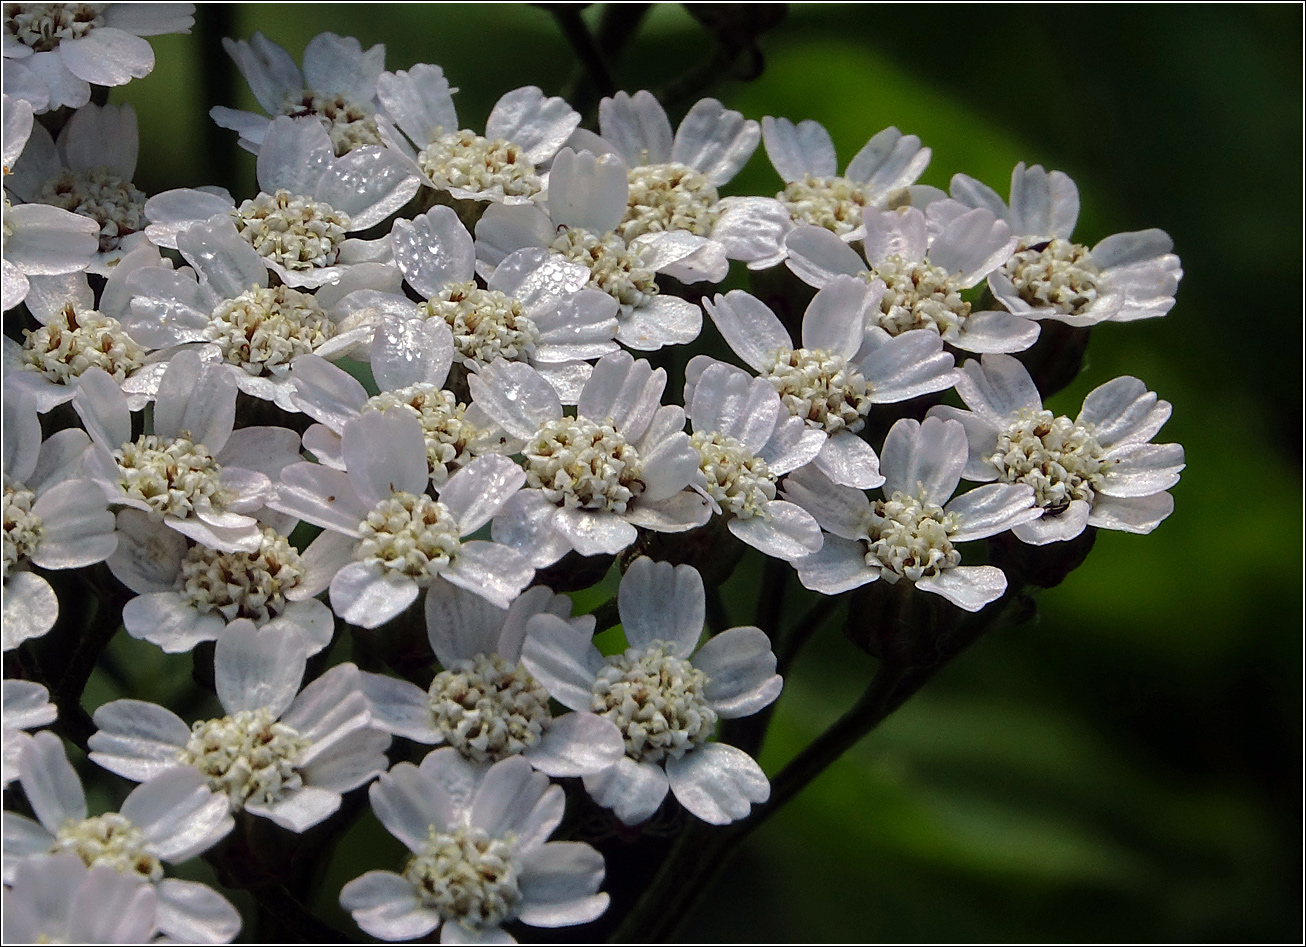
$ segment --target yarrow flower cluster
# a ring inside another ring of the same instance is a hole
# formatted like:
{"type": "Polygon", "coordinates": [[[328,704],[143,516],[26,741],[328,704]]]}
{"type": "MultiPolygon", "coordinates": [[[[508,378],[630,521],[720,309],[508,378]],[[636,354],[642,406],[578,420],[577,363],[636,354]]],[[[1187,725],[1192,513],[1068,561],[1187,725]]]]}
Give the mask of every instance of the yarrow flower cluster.
{"type": "MultiPolygon", "coordinates": [[[[840,172],[831,135],[816,121],[746,115],[704,97],[674,123],[651,91],[614,92],[584,115],[533,85],[503,93],[483,126],[463,127],[446,74],[433,63],[387,71],[386,48],[323,32],[296,59],[263,35],[222,41],[262,112],[215,106],[209,115],[256,157],[257,188],[237,197],[203,182],[149,196],[134,184],[140,151],[133,107],[105,104],[100,91],[151,71],[150,35],[190,30],[191,4],[5,4],[4,14],[4,777],[27,808],[5,813],[6,939],[230,942],[242,927],[236,907],[210,886],[169,877],[169,867],[206,852],[222,884],[252,889],[268,914],[304,915],[309,871],[367,807],[408,854],[359,866],[337,898],[361,931],[380,939],[507,943],[530,928],[609,923],[608,862],[667,833],[762,821],[812,774],[766,773],[755,758],[790,663],[814,626],[786,628],[783,608],[737,627],[717,590],[750,549],[769,557],[768,578],[850,601],[849,628],[887,602],[896,618],[867,632],[889,670],[903,617],[926,615],[931,630],[986,620],[1028,581],[1020,563],[1076,564],[1096,528],[1148,533],[1169,516],[1185,453],[1154,441],[1172,408],[1131,375],[1098,384],[1074,418],[1055,412],[1039,335],[1165,315],[1183,272],[1164,231],[1150,230],[1077,242],[1078,192],[1066,173],[1018,164],[1008,198],[960,173],[948,192],[918,184],[932,152],[896,127],[875,133],[840,172]],[[187,663],[183,677],[139,695],[118,658],[103,677],[121,692],[93,707],[82,692],[96,659],[118,632],[187,663]],[[137,784],[117,811],[91,815],[81,780],[97,769],[137,784]],[[741,194],[735,178],[762,145],[778,177],[763,194],[741,194]],[[729,362],[706,355],[704,313],[729,362]],[[715,291],[732,271],[751,287],[715,291]]],[[[666,891],[693,846],[677,844],[650,891],[666,891]]]]}

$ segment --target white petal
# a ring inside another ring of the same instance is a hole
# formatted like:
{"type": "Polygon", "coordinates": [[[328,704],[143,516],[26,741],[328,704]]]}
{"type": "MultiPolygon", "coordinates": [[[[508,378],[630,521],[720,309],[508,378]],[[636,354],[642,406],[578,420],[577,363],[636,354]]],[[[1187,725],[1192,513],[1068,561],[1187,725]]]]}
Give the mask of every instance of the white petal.
{"type": "Polygon", "coordinates": [[[752,804],[766,801],[770,795],[770,784],[759,765],[746,753],[734,747],[717,743],[710,743],[695,748],[678,759],[667,759],[667,772],[672,792],[685,808],[705,822],[721,825],[746,818],[752,804]]]}
{"type": "Polygon", "coordinates": [[[813,461],[813,465],[829,478],[833,483],[843,486],[867,489],[879,486],[885,482],[881,470],[881,462],[870,445],[857,436],[844,430],[827,439],[813,461]]]}
{"type": "Polygon", "coordinates": [[[794,504],[779,500],[772,500],[765,504],[765,514],[747,518],[733,518],[726,524],[733,535],[769,556],[790,561],[807,556],[818,550],[821,544],[821,529],[812,515],[794,504]]]}
{"type": "Polygon", "coordinates": [[[640,351],[654,351],[669,345],[690,344],[700,335],[702,324],[702,309],[693,303],[670,295],[660,294],[634,308],[620,314],[616,336],[617,340],[628,347],[640,351]]]}
{"type": "Polygon", "coordinates": [[[596,156],[588,152],[577,154],[570,149],[563,149],[557,156],[550,171],[548,201],[550,215],[555,224],[569,226],[601,234],[614,230],[625,212],[628,190],[626,167],[615,155],[596,156]]]}
{"type": "Polygon", "coordinates": [[[1094,436],[1102,446],[1109,448],[1146,442],[1155,434],[1169,417],[1172,408],[1168,402],[1158,401],[1155,393],[1147,390],[1147,386],[1139,379],[1129,376],[1122,376],[1103,384],[1088,394],[1077,420],[1080,425],[1092,425],[1094,436]]]}
{"type": "Polygon", "coordinates": [[[486,133],[487,138],[503,138],[520,146],[536,166],[546,164],[556,154],[580,122],[581,116],[560,97],[545,97],[539,87],[527,86],[505,93],[496,103],[487,120],[486,133]]]}
{"type": "Polygon", "coordinates": [[[107,26],[101,26],[86,33],[80,37],[59,43],[59,51],[68,70],[83,81],[100,86],[116,86],[125,84],[133,78],[142,78],[149,75],[154,65],[154,53],[148,42],[126,31],[107,26]]]}
{"type": "Polygon", "coordinates": [[[837,173],[836,153],[828,131],[819,123],[813,120],[805,120],[796,125],[788,119],[767,116],[761,120],[764,146],[773,166],[785,182],[801,181],[805,176],[830,177],[837,173]]]}
{"type": "Polygon", "coordinates": [[[447,283],[468,281],[474,277],[475,254],[472,237],[453,210],[446,206],[437,206],[410,221],[397,220],[392,230],[395,261],[409,284],[425,297],[434,297],[447,283]]]}
{"type": "Polygon", "coordinates": [[[420,589],[412,578],[403,574],[386,571],[363,562],[354,562],[338,570],[330,583],[330,602],[335,613],[346,621],[362,628],[375,628],[403,612],[418,596],[420,589]]]}
{"type": "Polygon", "coordinates": [[[785,243],[788,253],[786,264],[792,272],[807,284],[819,288],[840,274],[856,276],[868,270],[865,261],[839,237],[825,228],[808,225],[803,225],[796,228],[786,236],[785,243]]]}
{"type": "Polygon", "coordinates": [[[438,742],[440,734],[432,726],[429,700],[425,691],[411,683],[382,675],[368,672],[361,672],[361,679],[364,692],[369,702],[371,715],[374,723],[385,728],[390,733],[427,744],[438,742]]]}
{"type": "Polygon", "coordinates": [[[629,167],[636,167],[647,164],[661,164],[671,160],[673,135],[670,123],[661,105],[650,92],[642,90],[632,95],[621,91],[601,101],[599,111],[601,136],[616,148],[629,167]]]}
{"type": "Polygon", "coordinates": [[[10,575],[4,582],[3,609],[3,651],[9,651],[18,647],[23,641],[45,635],[54,626],[58,613],[58,600],[52,588],[45,579],[31,572],[22,571],[10,575]]]}
{"type": "Polygon", "coordinates": [[[522,438],[531,438],[543,424],[562,416],[562,406],[551,386],[531,367],[523,363],[498,360],[479,373],[468,377],[468,382],[474,401],[512,436],[522,438]]]}
{"type": "Polygon", "coordinates": [[[1002,595],[1007,585],[1006,577],[998,568],[991,566],[959,566],[942,571],[934,576],[926,576],[916,582],[917,588],[937,593],[955,605],[967,611],[976,612],[1002,595]]]}
{"type": "Polygon", "coordinates": [[[159,898],[153,887],[130,875],[121,874],[108,866],[100,866],[92,870],[71,899],[69,941],[88,943],[144,943],[155,934],[159,898]]]}
{"type": "Polygon", "coordinates": [[[232,431],[235,413],[236,387],[231,375],[217,365],[202,362],[199,353],[187,349],[174,356],[160,381],[154,409],[154,433],[175,438],[183,432],[189,432],[193,441],[202,444],[215,454],[221,451],[232,431]]]}
{"type": "Polygon", "coordinates": [[[891,256],[896,256],[909,263],[919,262],[925,258],[927,246],[927,228],[925,214],[917,208],[909,207],[902,211],[881,211],[869,208],[864,213],[866,225],[865,250],[866,258],[873,267],[891,256]]]}
{"type": "Polygon", "coordinates": [[[761,137],[759,122],[744,119],[742,113],[726,109],[718,100],[707,98],[696,103],[685,116],[677,130],[672,149],[671,161],[689,166],[704,173],[712,184],[719,187],[731,180],[746,163],[756,149],[761,137]]]}
{"type": "Polygon", "coordinates": [[[87,817],[86,800],[80,781],[68,760],[62,741],[50,731],[41,731],[34,735],[31,742],[24,748],[20,761],[20,779],[29,804],[42,825],[52,833],[56,832],[69,820],[79,821],[87,817]]]}
{"type": "Polygon", "coordinates": [[[1005,221],[995,218],[989,210],[973,209],[955,217],[931,242],[929,252],[930,262],[953,274],[964,288],[975,285],[1009,258],[1017,243],[1017,239],[1005,221]]]}
{"type": "Polygon", "coordinates": [[[350,482],[358,496],[365,504],[373,505],[389,499],[397,492],[423,494],[429,476],[425,440],[420,421],[407,411],[392,410],[354,418],[346,423],[342,432],[342,451],[349,474],[350,482]]]}
{"type": "Polygon", "coordinates": [[[600,359],[581,393],[578,403],[578,414],[596,420],[607,419],[629,441],[637,441],[644,434],[661,404],[660,399],[666,384],[666,371],[661,368],[654,370],[644,358],[636,361],[627,352],[615,352],[600,359]]]}
{"type": "Polygon", "coordinates": [[[850,276],[837,276],[819,290],[807,308],[802,322],[802,344],[805,348],[826,350],[845,358],[854,356],[862,344],[863,330],[869,306],[873,304],[871,287],[865,280],[850,276]]]}
{"type": "Polygon", "coordinates": [[[226,798],[210,791],[202,774],[191,766],[165,770],[133,789],[120,808],[121,815],[142,831],[152,853],[169,862],[182,862],[211,847],[234,827],[226,798]]]}
{"type": "Polygon", "coordinates": [[[1032,489],[1023,484],[999,484],[993,483],[971,490],[955,498],[945,506],[945,511],[961,516],[960,530],[950,538],[954,542],[964,542],[988,537],[1019,524],[1038,518],[1032,489]]]}
{"type": "Polygon", "coordinates": [[[226,629],[226,620],[217,612],[202,614],[174,590],[139,595],[130,600],[123,609],[123,623],[130,636],[156,644],[167,653],[183,653],[191,651],[200,642],[217,640],[226,629]]]}
{"type": "Polygon", "coordinates": [[[460,535],[470,534],[492,519],[508,499],[525,484],[526,476],[520,466],[505,456],[494,454],[477,458],[454,474],[440,489],[439,498],[458,519],[460,535]]]}
{"type": "Polygon", "coordinates": [[[484,597],[492,603],[505,608],[529,583],[534,575],[535,569],[526,556],[513,548],[496,542],[472,541],[463,543],[457,559],[451,568],[445,570],[442,575],[445,580],[484,597]]]}
{"type": "Polygon", "coordinates": [[[586,923],[595,919],[608,907],[608,894],[595,894],[603,880],[605,871],[603,856],[589,844],[578,842],[552,842],[523,855],[521,860],[520,879],[522,902],[517,916],[521,922],[538,927],[558,927],[586,923]]]}
{"type": "Polygon", "coordinates": [[[1185,467],[1183,446],[1176,444],[1143,444],[1128,447],[1121,451],[1110,454],[1109,458],[1114,464],[1107,470],[1099,492],[1112,497],[1141,497],[1166,490],[1178,483],[1180,471],[1185,467]]]}
{"type": "MultiPolygon", "coordinates": [[[[443,831],[451,827],[454,820],[452,800],[437,781],[426,778],[413,764],[401,763],[379,777],[368,790],[373,810],[387,830],[414,852],[420,851],[427,842],[431,828],[443,831]]],[[[458,751],[448,750],[455,755],[458,751]]]]}
{"type": "Polygon", "coordinates": [[[554,615],[545,614],[532,617],[527,624],[527,636],[523,646],[521,659],[529,671],[548,691],[550,695],[569,708],[580,711],[589,711],[592,686],[598,672],[604,665],[602,656],[587,634],[554,615]]]}
{"type": "Polygon", "coordinates": [[[794,566],[803,587],[829,595],[833,595],[856,588],[877,580],[880,575],[879,569],[868,566],[865,561],[865,547],[862,543],[827,534],[820,550],[810,556],[795,562],[794,566]]]}
{"type": "Polygon", "coordinates": [[[98,731],[89,738],[90,758],[100,766],[134,781],[144,781],[166,770],[180,765],[177,759],[178,752],[186,746],[191,734],[190,727],[169,710],[154,704],[137,700],[116,700],[103,705],[95,711],[94,721],[98,731]]]}
{"type": "Polygon", "coordinates": [[[383,73],[377,80],[377,98],[389,116],[401,130],[421,146],[432,140],[437,132],[455,132],[458,128],[458,121],[449,83],[439,66],[418,63],[409,70],[383,73]]]}
{"type": "Polygon", "coordinates": [[[656,764],[637,762],[624,756],[616,765],[600,773],[583,778],[584,786],[596,803],[612,810],[625,825],[636,825],[648,819],[657,811],[669,788],[666,771],[656,764]]]}
{"type": "Polygon", "coordinates": [[[558,508],[538,490],[524,489],[509,499],[493,522],[491,533],[493,539],[520,551],[535,568],[543,568],[555,562],[572,549],[570,542],[554,528],[553,521],[558,508]]]}
{"type": "Polygon", "coordinates": [[[293,832],[300,833],[326,819],[339,808],[342,798],[339,793],[315,786],[305,786],[298,790],[288,794],[274,804],[259,804],[247,803],[244,808],[249,813],[269,819],[278,825],[293,832]]]}
{"type": "Polygon", "coordinates": [[[351,913],[356,923],[367,933],[382,940],[395,941],[411,940],[430,934],[441,922],[440,915],[436,910],[422,906],[411,882],[399,875],[384,871],[370,871],[348,882],[340,892],[340,904],[351,913]]]}
{"type": "Polygon", "coordinates": [[[257,628],[250,621],[241,619],[231,623],[219,640],[215,652],[215,686],[219,698],[228,713],[265,708],[278,717],[293,701],[304,675],[307,653],[306,645],[298,636],[279,633],[277,629],[257,628]]]}
{"type": "Polygon", "coordinates": [[[864,522],[870,510],[870,501],[860,489],[837,485],[814,465],[797,470],[786,479],[783,488],[785,498],[798,504],[814,516],[823,529],[849,540],[856,539],[862,534],[864,522]]]}
{"type": "Polygon", "coordinates": [[[1174,501],[1171,495],[1164,492],[1141,497],[1125,498],[1102,496],[1096,498],[1087,523],[1091,526],[1142,534],[1150,533],[1173,511],[1174,501]]]}
{"type": "Polygon", "coordinates": [[[522,753],[532,766],[551,777],[558,778],[582,776],[597,773],[615,764],[625,753],[624,740],[619,729],[609,720],[591,713],[580,712],[565,714],[555,718],[538,742],[522,753]]]}
{"type": "Polygon", "coordinates": [[[557,511],[552,520],[553,528],[567,540],[576,551],[585,556],[605,554],[615,554],[627,548],[636,541],[637,533],[636,528],[617,514],[605,511],[594,511],[575,508],[562,508],[557,511]]]}
{"type": "Polygon", "coordinates": [[[156,888],[159,900],[157,924],[161,932],[181,943],[229,943],[241,929],[241,917],[235,908],[222,895],[205,885],[199,883],[168,878],[162,881],[156,888]]]}
{"type": "Polygon", "coordinates": [[[899,335],[886,339],[877,332],[864,339],[860,369],[871,385],[870,398],[873,403],[895,403],[952,387],[954,383],[953,356],[943,349],[943,339],[929,330],[910,330],[899,335]]]}
{"type": "Polygon", "coordinates": [[[731,348],[751,367],[759,371],[769,367],[769,356],[778,350],[792,348],[792,341],[774,312],[754,296],[739,290],[733,290],[723,296],[717,296],[711,301],[704,299],[704,308],[731,348]]]}
{"type": "Polygon", "coordinates": [[[712,638],[694,655],[693,664],[710,678],[703,694],[717,714],[726,719],[732,719],[753,714],[772,703],[780,694],[784,682],[776,672],[776,660],[768,636],[757,627],[745,626],[728,629],[712,638]]]}
{"type": "Polygon", "coordinates": [[[718,202],[719,215],[711,233],[712,240],[721,244],[728,259],[746,261],[753,270],[775,264],[784,254],[784,239],[793,227],[788,208],[774,197],[727,197],[718,202]]]}
{"type": "Polygon", "coordinates": [[[663,641],[672,646],[672,653],[685,658],[693,651],[703,631],[705,620],[705,594],[702,579],[697,570],[687,565],[674,566],[642,557],[630,564],[620,584],[618,592],[618,607],[628,642],[632,647],[645,648],[655,641],[663,641]]]}
{"type": "Polygon", "coordinates": [[[1020,541],[1034,545],[1043,545],[1054,542],[1066,541],[1079,536],[1087,525],[1092,506],[1084,500],[1073,500],[1065,510],[1056,515],[1049,515],[1045,512],[1040,518],[1012,526],[1012,532],[1020,541]]]}
{"type": "Polygon", "coordinates": [[[914,497],[920,496],[939,504],[946,502],[956,488],[967,461],[969,450],[965,429],[959,422],[927,417],[922,424],[906,417],[895,423],[886,437],[881,466],[885,478],[884,489],[886,497],[897,490],[914,497]]]}
{"type": "Polygon", "coordinates": [[[931,157],[931,149],[921,147],[920,139],[914,135],[902,135],[896,127],[889,127],[874,135],[849,163],[846,170],[846,177],[851,181],[865,184],[877,201],[885,200],[893,191],[911,185],[921,176],[931,157]]]}

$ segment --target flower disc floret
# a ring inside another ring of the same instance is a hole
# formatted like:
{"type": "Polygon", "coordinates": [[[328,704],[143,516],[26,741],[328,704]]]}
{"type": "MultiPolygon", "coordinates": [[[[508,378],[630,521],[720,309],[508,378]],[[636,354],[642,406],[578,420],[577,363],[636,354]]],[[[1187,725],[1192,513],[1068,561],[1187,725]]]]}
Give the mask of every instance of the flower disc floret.
{"type": "Polygon", "coordinates": [[[334,334],[335,325],[311,295],[283,285],[272,288],[255,287],[218,305],[204,331],[204,338],[219,345],[226,362],[237,365],[250,375],[259,376],[272,369],[287,367],[294,358],[311,352],[334,334]]]}
{"type": "Polygon", "coordinates": [[[432,827],[422,851],[410,860],[404,872],[404,878],[412,884],[421,903],[437,912],[444,921],[456,923],[474,931],[489,931],[514,918],[522,897],[513,856],[514,837],[494,838],[477,826],[459,826],[451,832],[441,832],[432,827]]]}
{"type": "Polygon", "coordinates": [[[616,232],[627,242],[641,235],[666,231],[688,231],[699,236],[709,236],[719,217],[717,190],[703,173],[678,163],[636,166],[628,171],[629,188],[627,210],[616,232]]]}
{"type": "Polygon", "coordinates": [[[35,198],[36,202],[52,205],[93,219],[100,225],[99,248],[103,253],[116,249],[122,238],[144,229],[147,223],[144,211],[146,195],[132,184],[104,167],[80,171],[64,170],[60,174],[44,183],[35,198]]]}
{"type": "Polygon", "coordinates": [[[286,593],[299,585],[306,573],[300,556],[285,538],[271,528],[263,528],[260,548],[256,553],[234,552],[223,553],[200,545],[192,547],[183,561],[179,580],[183,597],[202,615],[218,611],[228,622],[244,617],[260,623],[276,617],[287,607],[286,593]]]}
{"type": "Polygon", "coordinates": [[[513,664],[496,654],[478,654],[474,658],[462,660],[435,676],[429,690],[430,707],[433,724],[445,741],[473,762],[497,761],[519,753],[535,744],[552,721],[548,693],[521,663],[513,664]]]}
{"type": "Polygon", "coordinates": [[[54,384],[66,384],[92,367],[102,369],[120,383],[131,373],[144,364],[145,350],[129,336],[118,321],[95,310],[76,311],[72,305],[68,305],[35,330],[24,330],[25,339],[20,357],[22,364],[41,373],[54,384]]]}
{"type": "Polygon", "coordinates": [[[734,438],[719,432],[696,432],[691,435],[691,442],[700,455],[700,468],[705,475],[707,492],[726,512],[741,518],[748,518],[767,515],[765,505],[776,498],[776,479],[764,461],[754,455],[734,438]]]}
{"type": "Polygon", "coordinates": [[[760,373],[769,379],[788,410],[795,416],[820,426],[830,435],[845,429],[853,433],[860,431],[871,408],[869,384],[861,373],[850,367],[846,358],[822,349],[781,349],[769,354],[770,365],[760,373]]]}
{"type": "Polygon", "coordinates": [[[278,112],[293,118],[316,116],[328,133],[336,156],[342,156],[355,148],[372,145],[379,146],[383,145],[375,119],[375,113],[369,106],[354,102],[341,95],[326,95],[306,89],[302,92],[288,96],[278,112]]]}
{"type": "Polygon", "coordinates": [[[417,164],[438,188],[501,193],[505,196],[532,197],[541,191],[542,183],[524,149],[514,143],[501,138],[487,139],[467,129],[438,135],[417,155],[417,164]]]}
{"type": "Polygon", "coordinates": [[[539,340],[539,330],[518,300],[498,290],[480,289],[471,281],[446,285],[439,294],[417,308],[423,318],[442,318],[450,327],[460,357],[487,365],[497,358],[513,361],[529,361],[539,340]]]}
{"type": "Polygon", "coordinates": [[[1055,416],[1051,411],[1025,408],[999,434],[995,451],[987,460],[998,470],[1001,482],[1026,484],[1034,489],[1036,504],[1049,515],[1061,514],[1074,500],[1083,500],[1091,504],[1102,483],[1110,462],[1104,459],[1105,452],[1094,437],[1090,426],[1081,426],[1065,416],[1055,416]]]}
{"type": "Polygon", "coordinates": [[[863,526],[867,538],[866,564],[880,568],[882,577],[894,584],[902,577],[914,582],[925,576],[933,576],[960,563],[960,553],[953,547],[950,537],[960,529],[960,517],[954,513],[948,513],[936,504],[895,491],[889,499],[873,501],[863,526]]]}
{"type": "Polygon", "coordinates": [[[311,744],[294,729],[278,721],[268,708],[241,711],[226,717],[195,722],[187,746],[178,752],[177,760],[184,765],[195,767],[203,774],[212,790],[227,797],[234,811],[249,803],[267,805],[280,801],[286,793],[302,789],[303,782],[294,765],[311,744]]]}
{"type": "Polygon", "coordinates": [[[710,678],[688,661],[671,653],[666,642],[654,642],[644,649],[630,648],[623,654],[607,656],[591,688],[591,711],[614,722],[623,735],[628,756],[638,761],[657,763],[668,757],[678,759],[693,748],[709,741],[714,733],[718,716],[703,696],[710,678]]]}
{"type": "Polygon", "coordinates": [[[103,14],[108,4],[19,3],[5,3],[4,8],[5,31],[19,42],[37,52],[54,50],[62,41],[80,38],[90,31],[105,24],[103,14]]]}
{"type": "Polygon", "coordinates": [[[1093,261],[1088,247],[1058,238],[1019,250],[1002,268],[1003,274],[1009,278],[1020,297],[1032,306],[1051,306],[1068,315],[1077,315],[1091,307],[1098,298],[1100,270],[1093,261]]]}
{"type": "Polygon", "coordinates": [[[864,209],[871,204],[871,195],[867,188],[861,187],[842,177],[823,178],[806,175],[803,179],[789,183],[777,197],[788,209],[794,220],[828,229],[841,236],[862,226],[864,209]]]}
{"type": "Polygon", "coordinates": [[[494,451],[502,442],[501,438],[493,437],[485,430],[466,420],[467,405],[459,403],[451,392],[425,383],[373,395],[363,406],[362,411],[404,410],[417,418],[422,427],[426,444],[427,458],[432,480],[437,486],[443,485],[453,473],[481,453],[494,451]]]}
{"type": "Polygon", "coordinates": [[[204,504],[221,509],[229,493],[220,484],[220,465],[205,447],[192,441],[187,431],[176,438],[168,438],[156,435],[144,435],[112,453],[120,469],[119,484],[130,499],[143,501],[157,514],[182,518],[204,504]]]}
{"type": "Polygon", "coordinates": [[[37,495],[20,482],[6,477],[3,489],[3,574],[6,578],[9,572],[18,562],[27,557],[39,546],[44,536],[44,530],[41,517],[31,512],[37,495]]]}
{"type": "Polygon", "coordinates": [[[893,336],[910,330],[924,328],[935,332],[950,342],[956,341],[971,311],[970,303],[962,299],[958,283],[942,268],[924,261],[910,262],[892,254],[865,274],[867,279],[880,278],[887,288],[880,302],[879,325],[893,336]]]}
{"type": "Polygon", "coordinates": [[[427,581],[437,575],[457,557],[461,544],[456,517],[447,507],[425,495],[417,495],[400,491],[377,504],[358,528],[362,539],[355,558],[390,572],[399,573],[421,581],[427,581]]]}
{"type": "Polygon", "coordinates": [[[591,510],[625,513],[630,502],[644,492],[639,454],[613,426],[610,420],[600,424],[585,417],[563,417],[545,424],[522,450],[526,461],[527,487],[541,489],[549,500],[557,504],[591,510]]]}
{"type": "Polygon", "coordinates": [[[587,286],[607,293],[623,305],[635,307],[643,304],[659,292],[654,271],[645,265],[641,258],[627,247],[626,241],[616,234],[610,232],[600,237],[580,229],[562,226],[550,247],[569,261],[581,264],[590,269],[591,277],[587,286]]]}
{"type": "Polygon", "coordinates": [[[113,812],[81,820],[69,820],[57,832],[49,853],[54,854],[68,852],[78,855],[87,867],[108,866],[123,874],[135,874],[145,881],[156,883],[162,879],[164,872],[160,860],[146,849],[146,840],[142,831],[120,814],[113,812]]]}
{"type": "Polygon", "coordinates": [[[232,212],[237,231],[263,257],[289,270],[304,270],[335,265],[350,222],[348,215],[334,209],[329,204],[279,189],[273,196],[262,192],[256,197],[245,201],[232,212]]]}

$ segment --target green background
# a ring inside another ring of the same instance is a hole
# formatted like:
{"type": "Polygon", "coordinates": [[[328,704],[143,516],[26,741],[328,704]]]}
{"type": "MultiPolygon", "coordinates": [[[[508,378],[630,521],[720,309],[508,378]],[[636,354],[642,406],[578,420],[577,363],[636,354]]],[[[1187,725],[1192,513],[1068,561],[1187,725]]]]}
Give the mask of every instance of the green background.
{"type": "MultiPolygon", "coordinates": [[[[831,131],[843,165],[871,134],[892,123],[935,150],[923,182],[944,187],[961,170],[1006,193],[1011,168],[1019,159],[1069,172],[1084,201],[1076,237],[1090,245],[1110,233],[1160,226],[1171,234],[1186,271],[1174,310],[1164,319],[1095,329],[1084,373],[1050,407],[1074,415],[1085,392],[1120,374],[1136,374],[1175,406],[1160,439],[1184,443],[1188,460],[1172,516],[1150,537],[1102,533],[1086,566],[1040,597],[1038,620],[984,639],[758,833],[729,865],[681,935],[712,940],[1123,941],[1298,940],[1301,936],[1301,510],[1302,192],[1301,9],[1296,6],[1183,7],[799,5],[763,40],[767,68],[754,83],[726,82],[711,91],[750,117],[816,118],[831,131]]],[[[574,59],[549,13],[528,6],[270,5],[206,8],[194,35],[153,37],[159,63],[151,76],[115,91],[111,100],[136,104],[143,138],[137,184],[150,194],[169,187],[229,182],[238,199],[253,194],[252,157],[234,154],[234,133],[206,129],[209,105],[255,106],[242,82],[206,65],[200,27],[211,22],[245,39],[260,29],[298,58],[307,40],[325,29],[386,45],[388,69],[437,62],[452,79],[462,125],[479,130],[498,95],[527,83],[562,92],[574,59]]],[[[789,679],[762,762],[771,773],[851,703],[875,665],[827,627],[789,679]]],[[[678,6],[655,7],[616,72],[629,91],[663,85],[709,53],[712,41],[678,6]]],[[[729,190],[769,194],[781,188],[761,149],[729,190]]],[[[752,622],[752,559],[727,590],[734,624],[752,622]]]]}

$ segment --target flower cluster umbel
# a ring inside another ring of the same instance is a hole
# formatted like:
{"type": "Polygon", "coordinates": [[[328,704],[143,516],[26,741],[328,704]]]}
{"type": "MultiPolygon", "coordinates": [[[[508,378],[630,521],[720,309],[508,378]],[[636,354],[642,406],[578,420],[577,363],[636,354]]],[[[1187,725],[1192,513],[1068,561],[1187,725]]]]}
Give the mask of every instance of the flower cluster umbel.
{"type": "Polygon", "coordinates": [[[749,818],[772,788],[750,751],[722,740],[722,725],[768,708],[784,687],[770,627],[724,627],[708,588],[748,547],[826,597],[875,583],[887,595],[935,594],[934,608],[979,613],[1009,591],[1001,555],[973,559],[978,539],[1048,557],[1095,527],[1147,534],[1170,514],[1184,450],[1153,442],[1171,408],[1132,376],[1103,381],[1073,419],[1043,405],[1052,389],[1029,354],[1042,335],[1165,315],[1182,274],[1167,234],[1155,229],[1077,243],[1078,190],[1065,173],[1017,164],[1007,197],[960,173],[946,191],[917,184],[931,157],[916,136],[881,130],[840,171],[831,137],[817,122],[747,117],[705,97],[676,125],[649,91],[603,98],[592,129],[567,102],[530,85],[501,96],[484,127],[465,128],[440,66],[386,70],[385,50],[327,32],[309,41],[300,64],[263,35],[224,43],[263,112],[214,107],[211,117],[257,156],[257,191],[239,198],[204,184],[147,196],[136,185],[136,113],[91,95],[151,71],[149,35],[190,30],[191,4],[6,4],[4,14],[4,643],[18,677],[38,677],[67,634],[50,569],[114,585],[125,633],[170,653],[191,653],[217,699],[202,713],[125,696],[94,709],[88,761],[137,784],[118,811],[91,816],[77,771],[49,725],[66,712],[36,680],[5,680],[5,781],[17,778],[35,819],[5,812],[6,939],[231,941],[242,919],[222,894],[165,872],[262,818],[286,839],[351,818],[342,797],[366,789],[375,816],[408,850],[407,861],[356,876],[338,895],[361,929],[384,940],[505,941],[522,926],[589,924],[606,912],[604,839],[635,837],[659,815],[722,825],[749,818]],[[780,179],[768,195],[733,194],[730,183],[761,145],[780,179]],[[735,269],[769,272],[767,301],[741,289],[711,293],[735,269]],[[705,314],[733,354],[728,362],[686,350],[703,334],[705,314]],[[569,593],[605,582],[612,606],[576,615],[569,593]]]}

